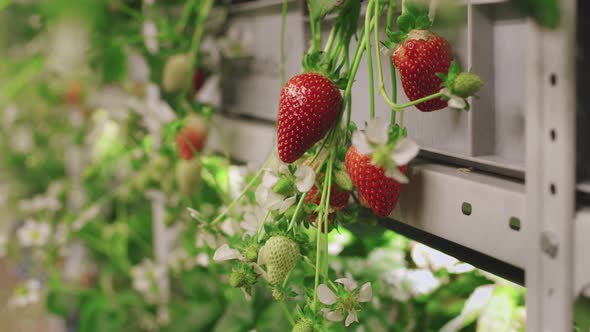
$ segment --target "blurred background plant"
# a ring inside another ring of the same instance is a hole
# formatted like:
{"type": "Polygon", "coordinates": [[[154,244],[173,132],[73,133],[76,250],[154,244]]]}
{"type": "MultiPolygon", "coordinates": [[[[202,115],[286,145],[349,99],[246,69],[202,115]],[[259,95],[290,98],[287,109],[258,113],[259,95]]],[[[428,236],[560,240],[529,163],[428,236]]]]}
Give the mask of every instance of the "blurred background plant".
{"type": "MultiPolygon", "coordinates": [[[[266,212],[256,206],[253,190],[218,226],[209,222],[237,197],[252,176],[249,167],[232,165],[229,159],[203,150],[211,127],[210,118],[219,105],[219,59],[245,58],[234,32],[225,33],[223,27],[228,15],[228,3],[209,0],[139,1],[116,0],[106,1],[94,0],[0,1],[0,95],[0,254],[9,257],[20,281],[6,302],[14,311],[42,301],[50,313],[62,317],[75,331],[283,331],[291,329],[280,306],[265,287],[257,286],[247,301],[239,289],[228,286],[232,265],[215,263],[213,255],[216,248],[256,232],[266,212]]],[[[523,289],[427,247],[375,226],[374,216],[362,210],[358,220],[330,234],[331,272],[339,277],[367,281],[373,285],[373,298],[359,315],[360,324],[350,328],[363,331],[524,331],[523,289]]],[[[302,265],[292,272],[293,288],[303,290],[302,265]]],[[[330,331],[345,330],[343,324],[331,326],[330,331]]]]}

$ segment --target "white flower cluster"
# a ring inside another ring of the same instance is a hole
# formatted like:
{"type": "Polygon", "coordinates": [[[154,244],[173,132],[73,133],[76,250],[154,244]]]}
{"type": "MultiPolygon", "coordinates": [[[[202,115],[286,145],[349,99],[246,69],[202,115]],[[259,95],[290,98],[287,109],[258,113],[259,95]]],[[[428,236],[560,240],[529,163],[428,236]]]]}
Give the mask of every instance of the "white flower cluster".
{"type": "MultiPolygon", "coordinates": [[[[376,118],[369,121],[364,132],[359,130],[355,131],[352,136],[352,144],[361,154],[373,156],[374,152],[383,150],[388,151],[390,123],[380,118],[376,118]]],[[[398,183],[407,183],[408,179],[399,169],[399,167],[408,164],[412,159],[416,157],[419,152],[419,147],[417,143],[409,138],[403,137],[398,140],[390,151],[390,160],[379,166],[383,167],[387,177],[395,179],[398,183]]],[[[375,164],[375,159],[373,158],[372,163],[375,164]]]]}
{"type": "MultiPolygon", "coordinates": [[[[274,187],[282,176],[292,176],[287,165],[280,160],[276,150],[275,150],[265,170],[262,181],[255,194],[258,204],[265,209],[272,211],[277,210],[282,214],[297,201],[295,196],[286,197],[273,191],[274,187]]],[[[316,177],[315,172],[312,168],[306,165],[299,165],[294,173],[295,179],[295,185],[298,191],[302,193],[308,192],[313,186],[316,177]]]]}
{"type": "Polygon", "coordinates": [[[363,284],[359,290],[358,285],[356,281],[351,278],[341,278],[334,281],[341,284],[345,291],[343,295],[339,296],[325,284],[319,284],[317,291],[317,295],[320,302],[328,306],[322,310],[324,316],[327,320],[339,322],[340,321],[345,320],[345,326],[348,327],[353,323],[358,321],[357,307],[361,303],[369,302],[372,297],[372,288],[370,283],[363,284]]]}
{"type": "Polygon", "coordinates": [[[28,306],[36,303],[40,301],[41,297],[41,284],[38,280],[34,279],[30,279],[20,284],[15,288],[14,293],[9,302],[9,305],[16,308],[20,308],[28,306]]]}
{"type": "Polygon", "coordinates": [[[152,304],[157,303],[161,300],[162,296],[159,285],[161,280],[163,280],[166,276],[166,267],[158,264],[148,259],[144,259],[142,263],[131,268],[131,272],[133,283],[133,288],[141,294],[147,302],[152,304]]]}
{"type": "Polygon", "coordinates": [[[19,242],[21,246],[26,248],[31,247],[40,247],[46,245],[49,239],[51,232],[51,227],[49,223],[45,222],[40,222],[30,219],[29,218],[17,231],[17,235],[19,242]]]}

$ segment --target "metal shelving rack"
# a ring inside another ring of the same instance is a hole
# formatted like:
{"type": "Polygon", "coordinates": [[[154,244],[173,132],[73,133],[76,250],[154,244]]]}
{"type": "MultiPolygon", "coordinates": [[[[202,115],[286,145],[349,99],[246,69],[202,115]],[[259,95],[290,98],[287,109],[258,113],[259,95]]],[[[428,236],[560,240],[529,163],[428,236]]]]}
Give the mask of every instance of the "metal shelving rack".
{"type": "MultiPolygon", "coordinates": [[[[578,142],[577,159],[576,112],[583,111],[576,101],[576,17],[578,2],[574,0],[562,0],[561,5],[561,25],[555,30],[544,29],[530,19],[522,19],[522,30],[527,40],[520,40],[526,49],[523,64],[525,102],[523,106],[525,121],[523,138],[523,163],[503,166],[481,157],[470,148],[464,153],[453,154],[443,150],[426,148],[409,169],[410,184],[405,187],[398,206],[391,217],[381,220],[383,225],[477,266],[521,284],[527,287],[527,331],[559,332],[572,330],[574,299],[580,295],[590,296],[590,263],[586,256],[590,249],[590,206],[578,197],[590,193],[588,181],[576,178],[576,160],[581,160],[579,144],[585,145],[581,151],[588,151],[587,142],[578,142]]],[[[273,107],[264,114],[231,111],[214,118],[224,129],[231,155],[236,159],[261,165],[271,151],[275,136],[274,118],[276,111],[273,107]]],[[[269,0],[255,2],[235,8],[232,14],[239,17],[241,13],[271,8],[279,9],[279,2],[269,0]]],[[[482,13],[474,10],[474,6],[495,6],[506,1],[467,1],[468,20],[482,13]]],[[[292,24],[304,24],[303,10],[300,2],[293,2],[290,19],[292,24]]],[[[469,133],[475,131],[487,115],[478,114],[467,122],[469,133]]],[[[211,143],[214,150],[221,150],[219,134],[215,133],[211,143]]],[[[485,28],[474,29],[467,39],[472,43],[474,34],[485,28]]],[[[273,89],[265,90],[271,100],[276,100],[279,94],[269,95],[273,89]]],[[[471,52],[470,65],[480,61],[471,52]]],[[[293,56],[300,56],[304,50],[295,48],[293,56]]],[[[298,68],[287,68],[287,74],[297,72],[298,68]]],[[[305,36],[303,30],[288,33],[305,36]]],[[[495,135],[475,139],[495,139],[495,135]]],[[[246,104],[255,105],[255,101],[247,99],[246,104]]]]}

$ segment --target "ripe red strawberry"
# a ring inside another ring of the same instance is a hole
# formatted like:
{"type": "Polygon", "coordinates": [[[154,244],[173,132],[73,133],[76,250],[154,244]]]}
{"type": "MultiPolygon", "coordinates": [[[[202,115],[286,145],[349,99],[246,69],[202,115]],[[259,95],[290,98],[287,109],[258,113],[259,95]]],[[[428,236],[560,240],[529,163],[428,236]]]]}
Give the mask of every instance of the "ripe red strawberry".
{"type": "MultiPolygon", "coordinates": [[[[346,154],[345,161],[345,166],[361,197],[363,197],[371,208],[377,215],[386,217],[392,212],[396,205],[400,195],[403,185],[392,178],[386,177],[384,169],[371,164],[371,157],[360,153],[354,146],[351,146],[346,154]]],[[[405,174],[407,169],[406,165],[399,167],[400,171],[405,174]]]]}
{"type": "MultiPolygon", "coordinates": [[[[348,202],[350,195],[350,191],[343,190],[336,185],[332,185],[330,189],[331,190],[330,197],[330,205],[332,209],[339,210],[345,208],[348,202]]],[[[321,201],[322,192],[318,192],[318,188],[314,185],[307,194],[305,199],[307,204],[309,204],[315,196],[314,204],[319,205],[321,201]]]]}
{"type": "Polygon", "coordinates": [[[206,71],[198,68],[194,70],[192,80],[192,90],[193,94],[198,93],[205,83],[208,75],[206,71]]]}
{"type": "Polygon", "coordinates": [[[279,103],[278,126],[277,130],[279,158],[286,163],[292,163],[298,159],[317,142],[324,137],[337,119],[341,109],[342,97],[336,85],[328,78],[318,73],[310,72],[295,76],[288,81],[282,90],[279,103]]]}
{"type": "MultiPolygon", "coordinates": [[[[441,88],[442,81],[435,73],[447,73],[452,60],[452,53],[450,45],[445,39],[434,33],[428,30],[411,30],[408,34],[407,38],[396,48],[392,57],[392,61],[399,71],[403,88],[406,94],[411,101],[419,99],[438,92],[441,88]]],[[[417,104],[416,106],[420,111],[428,112],[442,109],[447,107],[447,102],[439,98],[417,104]]]]}
{"type": "Polygon", "coordinates": [[[199,152],[203,149],[208,137],[209,126],[206,119],[197,115],[189,115],[186,119],[185,126],[180,130],[176,136],[176,141],[178,152],[181,158],[187,160],[192,159],[195,152],[199,152]]]}

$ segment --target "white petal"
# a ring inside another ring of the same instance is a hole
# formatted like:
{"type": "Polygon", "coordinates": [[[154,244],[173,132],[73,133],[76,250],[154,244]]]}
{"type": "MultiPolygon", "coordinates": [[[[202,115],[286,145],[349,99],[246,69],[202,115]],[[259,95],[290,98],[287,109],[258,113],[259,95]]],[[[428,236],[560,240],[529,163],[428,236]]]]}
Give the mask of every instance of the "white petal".
{"type": "Polygon", "coordinates": [[[349,311],[348,315],[346,318],[345,323],[346,328],[354,322],[358,322],[358,317],[356,311],[357,310],[351,309],[353,310],[349,311]]]}
{"type": "Polygon", "coordinates": [[[466,106],[466,102],[465,99],[462,98],[457,96],[451,96],[451,98],[448,102],[448,106],[451,108],[463,110],[466,106]]]}
{"type": "Polygon", "coordinates": [[[409,179],[401,172],[397,166],[393,167],[389,167],[385,169],[385,174],[386,176],[395,180],[399,183],[404,184],[408,183],[409,179]]]}
{"type": "Polygon", "coordinates": [[[401,138],[397,143],[392,153],[392,159],[396,165],[402,166],[407,164],[418,155],[420,149],[417,143],[411,139],[407,138],[401,138]]]}
{"type": "Polygon", "coordinates": [[[358,301],[362,303],[363,302],[367,302],[371,300],[372,296],[372,289],[371,284],[372,283],[368,282],[364,284],[363,285],[360,290],[358,296],[358,301]]]}
{"type": "Polygon", "coordinates": [[[261,184],[267,188],[271,188],[276,184],[279,179],[279,178],[276,174],[267,171],[267,172],[264,173],[261,184]]]}
{"type": "Polygon", "coordinates": [[[351,140],[353,146],[362,154],[368,155],[372,153],[373,150],[367,139],[366,135],[362,132],[357,130],[353,134],[351,140]]]}
{"type": "Polygon", "coordinates": [[[265,265],[266,263],[266,259],[265,248],[264,246],[259,250],[257,260],[257,265],[265,265]]]}
{"type": "Polygon", "coordinates": [[[286,212],[295,202],[297,197],[293,196],[284,200],[281,205],[279,209],[279,213],[282,214],[286,212]]]}
{"type": "Polygon", "coordinates": [[[202,252],[197,255],[195,260],[196,264],[200,266],[207,267],[209,266],[209,256],[205,253],[202,252]]]}
{"type": "Polygon", "coordinates": [[[369,121],[365,130],[366,136],[369,142],[375,144],[386,144],[388,141],[388,135],[389,123],[385,120],[381,118],[376,118],[369,121]]]}
{"type": "Polygon", "coordinates": [[[351,292],[356,289],[358,285],[357,282],[352,279],[348,278],[341,278],[334,281],[341,284],[342,284],[347,292],[351,292]]]}
{"type": "Polygon", "coordinates": [[[238,250],[230,248],[227,244],[223,244],[225,245],[220,246],[215,252],[213,259],[217,262],[222,262],[222,261],[238,259],[242,259],[242,255],[240,254],[238,250]]]}
{"type": "Polygon", "coordinates": [[[325,310],[322,310],[324,314],[324,316],[327,320],[336,322],[341,321],[344,319],[342,312],[338,311],[329,311],[329,309],[325,308],[325,310]]]}
{"type": "Polygon", "coordinates": [[[445,87],[446,88],[442,88],[440,91],[442,94],[450,98],[452,97],[452,94],[451,94],[449,89],[445,87]]]}
{"type": "Polygon", "coordinates": [[[308,192],[313,186],[316,177],[315,172],[312,168],[306,165],[300,165],[297,169],[295,173],[296,179],[296,186],[299,191],[303,193],[308,192]]]}
{"type": "Polygon", "coordinates": [[[331,290],[330,290],[328,286],[324,284],[320,284],[318,287],[317,292],[318,298],[320,302],[327,305],[331,305],[337,302],[338,299],[336,294],[331,290]]]}

